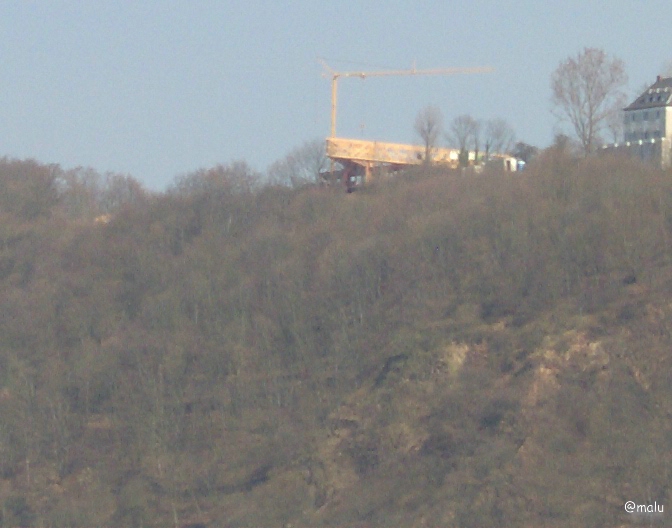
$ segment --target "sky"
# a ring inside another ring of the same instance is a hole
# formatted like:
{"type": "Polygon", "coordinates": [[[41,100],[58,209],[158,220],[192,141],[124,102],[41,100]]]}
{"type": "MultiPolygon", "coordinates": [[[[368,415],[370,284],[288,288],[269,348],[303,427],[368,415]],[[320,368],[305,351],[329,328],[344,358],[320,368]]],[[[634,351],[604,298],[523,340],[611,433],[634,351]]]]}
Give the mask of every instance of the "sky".
{"type": "Polygon", "coordinates": [[[517,139],[543,148],[561,128],[550,111],[550,77],[560,62],[588,47],[597,47],[624,61],[629,78],[628,94],[634,96],[672,61],[672,0],[446,0],[331,1],[309,0],[1,0],[0,13],[0,156],[58,164],[64,169],[89,166],[99,172],[131,175],[149,189],[164,190],[179,175],[241,159],[260,172],[305,142],[330,135],[330,82],[317,58],[321,57],[335,71],[360,71],[491,66],[494,73],[429,77],[413,76],[339,80],[337,136],[405,143],[419,143],[413,125],[419,110],[430,104],[440,108],[447,123],[462,113],[481,119],[504,118],[515,129],[517,139]]]}

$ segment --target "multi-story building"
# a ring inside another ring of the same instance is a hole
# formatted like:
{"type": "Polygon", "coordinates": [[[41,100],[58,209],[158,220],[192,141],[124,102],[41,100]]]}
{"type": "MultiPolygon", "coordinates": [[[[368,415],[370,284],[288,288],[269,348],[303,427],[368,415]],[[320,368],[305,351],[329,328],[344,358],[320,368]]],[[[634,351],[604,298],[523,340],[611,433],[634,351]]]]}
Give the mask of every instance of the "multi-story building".
{"type": "Polygon", "coordinates": [[[624,142],[609,147],[623,150],[644,160],[650,161],[665,167],[670,167],[672,160],[672,77],[665,78],[658,75],[655,83],[648,88],[628,106],[624,110],[623,114],[624,134],[624,142]]]}

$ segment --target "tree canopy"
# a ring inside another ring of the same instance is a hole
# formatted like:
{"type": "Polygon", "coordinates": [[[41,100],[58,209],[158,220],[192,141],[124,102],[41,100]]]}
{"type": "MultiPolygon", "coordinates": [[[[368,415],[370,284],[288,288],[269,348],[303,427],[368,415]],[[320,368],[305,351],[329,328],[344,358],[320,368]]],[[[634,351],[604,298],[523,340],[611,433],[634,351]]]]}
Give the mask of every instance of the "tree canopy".
{"type": "Polygon", "coordinates": [[[617,58],[609,57],[603,50],[595,48],[585,48],[582,52],[561,62],[551,77],[553,111],[560,120],[569,122],[586,156],[593,152],[602,140],[601,133],[609,123],[610,116],[620,111],[624,104],[625,96],[623,89],[627,82],[627,76],[623,61],[617,58]]]}
{"type": "Polygon", "coordinates": [[[660,170],[613,158],[574,159],[555,147],[539,154],[521,174],[485,171],[477,177],[464,177],[462,171],[410,171],[352,196],[329,187],[264,185],[245,163],[224,164],[180,177],[168,193],[150,194],[124,178],[105,178],[87,170],[70,173],[31,161],[0,161],[0,526],[352,526],[365,518],[374,526],[411,526],[423,519],[431,526],[615,526],[622,523],[622,504],[636,495],[669,502],[670,437],[664,426],[672,409],[671,308],[672,179],[660,170]],[[94,221],[104,211],[110,221],[94,221]]]}

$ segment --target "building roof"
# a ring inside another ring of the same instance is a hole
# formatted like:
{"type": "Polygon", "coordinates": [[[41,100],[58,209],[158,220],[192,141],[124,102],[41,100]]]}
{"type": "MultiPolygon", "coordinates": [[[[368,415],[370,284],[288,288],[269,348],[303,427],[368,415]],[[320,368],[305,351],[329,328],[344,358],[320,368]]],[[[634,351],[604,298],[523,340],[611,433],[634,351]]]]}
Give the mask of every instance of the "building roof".
{"type": "Polygon", "coordinates": [[[631,104],[625,108],[625,111],[661,107],[672,106],[672,77],[665,77],[658,76],[657,81],[653,84],[638,97],[631,104]]]}

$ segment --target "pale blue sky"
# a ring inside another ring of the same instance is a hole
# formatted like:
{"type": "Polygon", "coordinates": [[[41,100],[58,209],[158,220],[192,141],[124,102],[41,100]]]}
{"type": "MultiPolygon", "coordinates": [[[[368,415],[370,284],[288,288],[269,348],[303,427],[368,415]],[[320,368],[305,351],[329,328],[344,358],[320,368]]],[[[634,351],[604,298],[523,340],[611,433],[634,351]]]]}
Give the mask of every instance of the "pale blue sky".
{"type": "Polygon", "coordinates": [[[560,61],[588,46],[601,48],[625,61],[632,93],[654,78],[672,58],[672,0],[506,0],[435,1],[419,0],[325,2],[314,0],[278,1],[153,0],[113,1],[1,0],[0,5],[0,156],[31,158],[69,168],[84,166],[132,175],[151,189],[163,189],[177,175],[241,158],[260,171],[304,141],[329,135],[330,85],[316,59],[323,56],[337,70],[408,68],[415,62],[418,68],[493,66],[495,74],[442,77],[401,77],[341,80],[338,131],[340,136],[414,143],[413,123],[418,110],[430,103],[441,108],[447,122],[464,112],[483,119],[499,117],[509,120],[520,140],[543,147],[551,142],[556,122],[550,112],[550,75],[560,61]]]}

